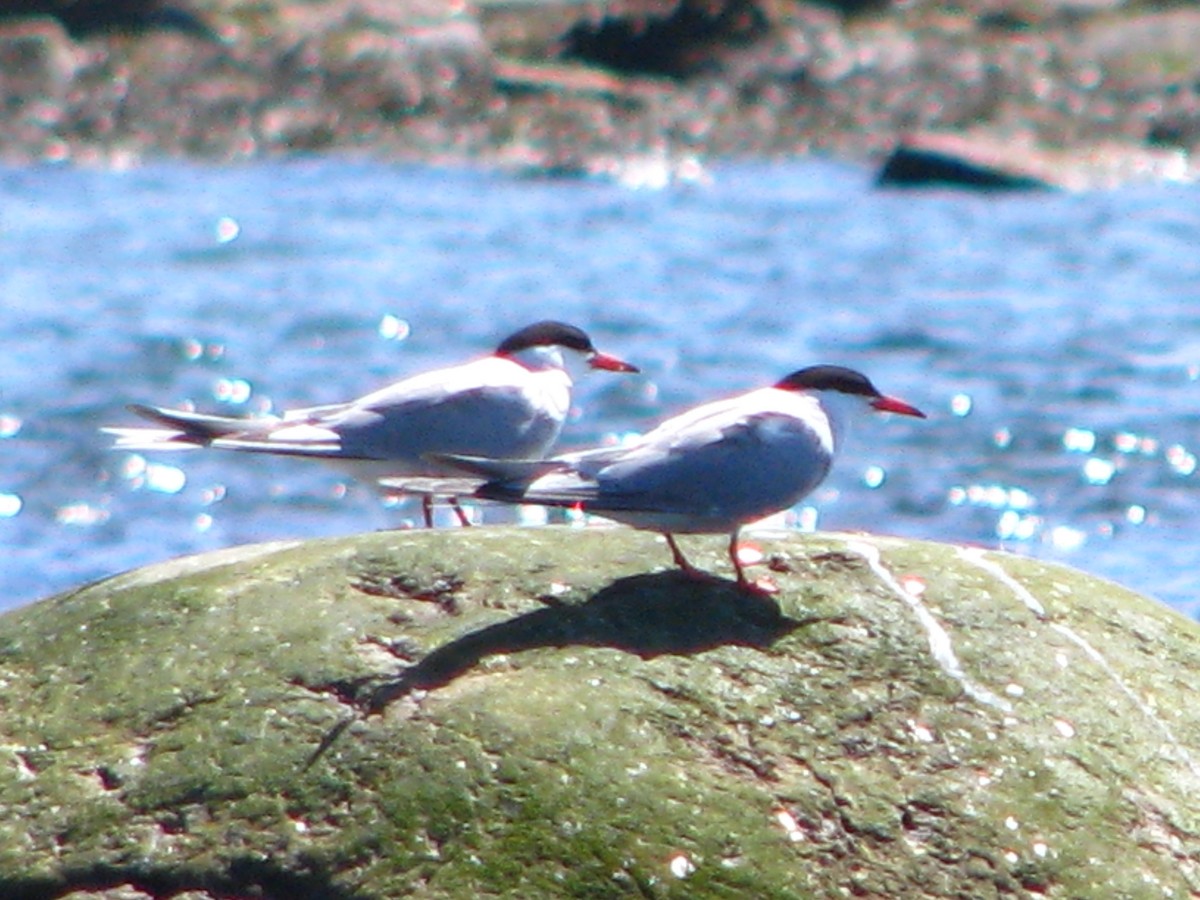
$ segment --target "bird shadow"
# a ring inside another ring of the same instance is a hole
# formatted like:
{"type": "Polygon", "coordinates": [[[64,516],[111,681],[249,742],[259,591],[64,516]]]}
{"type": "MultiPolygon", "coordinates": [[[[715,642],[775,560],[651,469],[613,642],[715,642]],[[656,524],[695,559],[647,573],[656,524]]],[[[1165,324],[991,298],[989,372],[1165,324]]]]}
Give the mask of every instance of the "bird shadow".
{"type": "Polygon", "coordinates": [[[610,647],[648,659],[663,655],[691,655],[722,646],[766,647],[800,627],[818,621],[820,617],[799,619],[787,618],[774,600],[724,579],[698,579],[678,571],[629,576],[610,583],[580,604],[555,604],[467,633],[442,645],[396,675],[381,681],[375,677],[350,686],[344,698],[358,707],[358,714],[342,720],[329,732],[309,760],[306,768],[323,755],[346,727],[358,719],[383,712],[388,705],[416,691],[428,691],[443,687],[472,669],[486,657],[543,648],[577,646],[610,647]]]}

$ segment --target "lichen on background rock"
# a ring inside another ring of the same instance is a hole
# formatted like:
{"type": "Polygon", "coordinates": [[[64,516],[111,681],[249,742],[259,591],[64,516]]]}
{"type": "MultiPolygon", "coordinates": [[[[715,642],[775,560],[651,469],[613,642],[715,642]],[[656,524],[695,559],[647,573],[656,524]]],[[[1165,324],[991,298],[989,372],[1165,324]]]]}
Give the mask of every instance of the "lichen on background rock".
{"type": "Polygon", "coordinates": [[[1196,177],[1189,155],[1200,149],[1200,95],[1190,74],[1200,15],[1194,8],[1108,2],[934,4],[710,0],[480,0],[471,4],[429,0],[24,0],[0,8],[0,61],[26,60],[0,69],[0,160],[122,165],[162,156],[224,161],[325,150],[440,163],[472,161],[543,173],[604,176],[638,160],[683,166],[699,159],[822,153],[858,160],[883,157],[915,136],[970,135],[968,160],[995,162],[998,148],[1016,175],[1027,175],[1031,159],[1039,180],[1071,188],[1196,177]]]}
{"type": "MultiPolygon", "coordinates": [[[[665,548],[651,534],[562,528],[389,533],[225,551],[135,571],[0,617],[0,677],[4,681],[0,791],[0,896],[130,896],[386,898],[417,891],[428,896],[843,896],[1177,896],[1200,891],[1200,720],[1192,677],[1200,660],[1200,628],[1165,607],[1077,571],[997,553],[858,535],[758,538],[778,594],[748,595],[726,580],[698,581],[664,569],[665,548]]],[[[696,562],[720,570],[724,542],[693,539],[696,562]]]]}

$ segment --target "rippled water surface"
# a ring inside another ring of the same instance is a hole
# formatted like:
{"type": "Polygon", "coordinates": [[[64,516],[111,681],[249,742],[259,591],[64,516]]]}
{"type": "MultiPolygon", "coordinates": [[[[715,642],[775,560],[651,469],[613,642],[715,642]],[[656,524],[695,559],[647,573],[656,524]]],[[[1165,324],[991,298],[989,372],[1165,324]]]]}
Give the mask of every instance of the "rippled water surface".
{"type": "Polygon", "coordinates": [[[585,327],[603,348],[641,364],[643,377],[592,376],[582,383],[562,445],[577,447],[644,428],[659,417],[719,394],[768,383],[805,364],[834,361],[863,369],[880,387],[928,410],[929,421],[877,418],[855,429],[829,482],[788,518],[799,527],[853,529],[995,546],[1069,563],[1160,597],[1193,616],[1200,612],[1194,580],[1200,441],[1200,194],[1195,188],[1159,187],[1080,195],[982,196],[950,192],[900,193],[875,190],[866,171],[822,162],[717,167],[710,184],[650,191],[601,182],[548,180],[325,160],[218,169],[165,165],[116,174],[51,168],[0,171],[0,453],[0,538],[8,548],[0,577],[0,605],[10,606],[158,559],[244,542],[352,533],[411,522],[415,508],[386,506],[366,488],[312,463],[209,452],[142,457],[108,450],[98,425],[133,422],[123,404],[148,402],[245,413],[348,399],[403,375],[485,352],[509,331],[537,318],[558,317],[585,327]]]}

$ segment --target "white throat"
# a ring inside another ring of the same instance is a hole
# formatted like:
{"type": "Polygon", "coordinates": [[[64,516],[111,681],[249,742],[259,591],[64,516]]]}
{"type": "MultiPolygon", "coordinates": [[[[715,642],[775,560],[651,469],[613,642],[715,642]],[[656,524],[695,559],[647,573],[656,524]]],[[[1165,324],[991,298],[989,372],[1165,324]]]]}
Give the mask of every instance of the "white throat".
{"type": "Polygon", "coordinates": [[[591,371],[587,355],[574,350],[556,345],[542,345],[528,348],[511,355],[514,360],[531,371],[537,373],[557,371],[563,373],[569,386],[591,371]]]}
{"type": "Polygon", "coordinates": [[[852,422],[862,415],[866,406],[862,397],[831,390],[819,392],[816,397],[828,420],[833,437],[834,447],[838,449],[842,446],[852,422]]]}
{"type": "Polygon", "coordinates": [[[540,345],[523,349],[511,355],[512,359],[532,371],[561,370],[566,370],[567,366],[562,348],[555,345],[540,345]]]}

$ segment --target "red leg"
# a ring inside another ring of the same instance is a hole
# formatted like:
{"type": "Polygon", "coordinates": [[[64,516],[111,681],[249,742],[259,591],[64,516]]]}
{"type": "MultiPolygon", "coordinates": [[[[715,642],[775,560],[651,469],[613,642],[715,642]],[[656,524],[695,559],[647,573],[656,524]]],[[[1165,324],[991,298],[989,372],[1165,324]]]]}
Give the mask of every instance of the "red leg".
{"type": "Polygon", "coordinates": [[[739,533],[736,529],[729,540],[729,555],[737,574],[737,582],[739,587],[754,593],[762,595],[775,594],[779,588],[769,579],[751,581],[747,577],[738,555],[738,539],[739,533]]]}
{"type": "Polygon", "coordinates": [[[694,575],[698,574],[700,570],[696,569],[686,558],[679,547],[673,535],[669,533],[665,533],[664,535],[673,555],[673,560],[677,566],[681,568],[684,572],[690,575],[694,575]]]}
{"type": "Polygon", "coordinates": [[[449,497],[449,503],[457,516],[459,522],[462,527],[470,527],[472,523],[466,513],[460,505],[456,497],[449,497]]]}
{"type": "Polygon", "coordinates": [[[738,556],[738,542],[739,530],[735,529],[730,538],[728,550],[730,558],[736,572],[737,581],[740,586],[747,587],[752,586],[746,577],[745,573],[738,556]]]}

